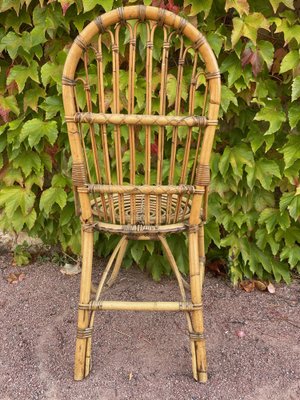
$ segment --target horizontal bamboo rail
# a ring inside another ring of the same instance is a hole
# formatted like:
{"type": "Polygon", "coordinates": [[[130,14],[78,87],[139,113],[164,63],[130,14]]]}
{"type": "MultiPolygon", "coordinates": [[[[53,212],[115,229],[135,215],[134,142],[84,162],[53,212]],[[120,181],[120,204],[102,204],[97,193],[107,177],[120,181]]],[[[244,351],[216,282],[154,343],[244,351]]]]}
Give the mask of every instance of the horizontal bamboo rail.
{"type": "Polygon", "coordinates": [[[179,233],[179,232],[188,231],[190,228],[188,224],[182,223],[171,224],[161,225],[142,225],[136,224],[132,225],[128,224],[124,225],[120,225],[102,222],[95,223],[95,229],[100,231],[117,234],[122,234],[128,236],[126,237],[144,235],[142,240],[146,240],[146,236],[148,235],[149,239],[153,240],[153,236],[156,236],[160,234],[179,233]]]}
{"type": "Polygon", "coordinates": [[[79,309],[86,310],[92,310],[115,311],[169,311],[173,312],[180,311],[193,311],[202,308],[202,304],[194,304],[190,302],[140,302],[118,301],[92,301],[88,304],[79,304],[79,309]]]}
{"type": "Polygon", "coordinates": [[[195,186],[191,185],[181,185],[177,186],[169,185],[158,185],[154,186],[150,185],[144,185],[140,186],[132,185],[111,185],[91,184],[87,184],[84,189],[78,188],[78,192],[85,192],[87,186],[88,192],[105,193],[110,194],[114,193],[129,194],[151,194],[155,195],[168,194],[204,194],[204,189],[200,189],[195,186]]]}
{"type": "Polygon", "coordinates": [[[219,122],[216,120],[208,119],[204,116],[182,116],[150,115],[132,114],[104,113],[78,112],[71,116],[66,116],[65,118],[66,122],[107,124],[120,125],[135,125],[148,126],[152,125],[165,126],[186,126],[191,127],[216,126],[219,122]]]}

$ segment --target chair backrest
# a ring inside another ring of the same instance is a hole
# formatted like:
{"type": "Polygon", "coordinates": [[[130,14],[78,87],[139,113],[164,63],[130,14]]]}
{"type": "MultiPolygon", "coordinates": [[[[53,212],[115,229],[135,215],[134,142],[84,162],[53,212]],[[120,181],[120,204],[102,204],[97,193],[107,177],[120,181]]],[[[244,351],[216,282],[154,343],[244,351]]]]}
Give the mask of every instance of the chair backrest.
{"type": "MultiPolygon", "coordinates": [[[[78,35],[70,49],[65,65],[63,77],[63,97],[73,162],[72,176],[75,187],[82,187],[88,184],[115,185],[119,187],[127,185],[165,185],[170,187],[174,185],[194,185],[205,188],[209,183],[209,162],[217,121],[220,99],[220,76],[215,56],[203,35],[192,25],[182,18],[168,11],[154,7],[130,6],[116,9],[97,18],[78,35]]],[[[98,214],[106,222],[116,222],[111,196],[106,197],[102,192],[100,196],[101,212],[98,208],[98,214]]],[[[129,221],[124,212],[124,195],[118,193],[117,198],[119,210],[119,222],[123,224],[129,221]]],[[[145,223],[161,223],[160,213],[162,196],[156,206],[156,217],[152,219],[149,204],[145,223]]],[[[131,196],[130,222],[135,224],[137,212],[133,196],[131,196]]],[[[179,213],[178,203],[175,217],[168,223],[184,219],[183,211],[179,213]]],[[[165,210],[170,210],[172,199],[168,198],[165,210]]],[[[93,203],[98,207],[96,197],[93,203]]]]}

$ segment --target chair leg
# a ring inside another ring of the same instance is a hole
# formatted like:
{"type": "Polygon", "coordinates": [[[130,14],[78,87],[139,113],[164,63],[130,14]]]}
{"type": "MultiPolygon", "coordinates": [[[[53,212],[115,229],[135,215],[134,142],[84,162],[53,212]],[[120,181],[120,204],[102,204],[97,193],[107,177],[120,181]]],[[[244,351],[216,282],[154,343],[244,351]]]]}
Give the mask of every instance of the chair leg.
{"type": "Polygon", "coordinates": [[[116,280],[120,270],[124,256],[125,255],[128,243],[128,239],[126,239],[122,244],[119,251],[115,264],[113,271],[109,279],[106,284],[109,287],[111,287],[114,283],[116,280]]]}
{"type": "MultiPolygon", "coordinates": [[[[204,265],[203,261],[199,261],[199,250],[201,254],[204,249],[203,242],[204,239],[203,234],[203,226],[201,226],[199,232],[189,232],[189,257],[190,273],[191,295],[191,299],[193,304],[198,306],[196,310],[191,313],[193,332],[190,333],[190,339],[195,342],[195,353],[197,369],[196,378],[199,382],[206,383],[207,379],[206,351],[204,335],[203,313],[202,300],[202,288],[204,276],[204,265]]],[[[193,360],[193,364],[195,364],[195,360],[193,360]]]]}
{"type": "MultiPolygon", "coordinates": [[[[90,311],[78,309],[78,328],[76,342],[75,360],[74,377],[75,380],[81,380],[89,374],[90,370],[90,354],[87,358],[87,343],[90,338],[91,341],[91,330],[89,329],[90,311]]],[[[92,269],[93,249],[93,231],[82,231],[82,267],[80,291],[80,303],[86,304],[90,302],[91,280],[92,269]]]]}

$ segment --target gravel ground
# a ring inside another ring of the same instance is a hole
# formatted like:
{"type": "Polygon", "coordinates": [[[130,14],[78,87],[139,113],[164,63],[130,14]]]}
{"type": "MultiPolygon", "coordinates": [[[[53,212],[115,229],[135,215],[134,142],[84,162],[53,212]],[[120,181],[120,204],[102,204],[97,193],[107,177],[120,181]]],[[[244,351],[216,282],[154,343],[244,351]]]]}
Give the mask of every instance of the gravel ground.
{"type": "MultiPolygon", "coordinates": [[[[226,280],[206,274],[204,295],[209,381],[204,385],[194,382],[191,373],[191,362],[184,315],[171,313],[97,313],[93,345],[93,368],[88,378],[80,382],[73,382],[74,341],[76,326],[76,310],[80,276],[63,276],[55,264],[38,262],[18,270],[11,265],[11,258],[9,254],[0,255],[0,266],[2,274],[0,281],[0,355],[0,400],[81,400],[112,400],[116,399],[151,400],[226,400],[300,400],[300,282],[295,280],[290,286],[277,285],[275,294],[256,291],[249,294],[239,289],[234,289],[226,280]],[[6,279],[9,273],[23,271],[26,279],[16,284],[9,284],[6,279]],[[235,333],[241,329],[246,335],[241,338],[235,333]]],[[[110,299],[152,300],[156,299],[167,300],[178,299],[176,282],[171,279],[165,279],[160,283],[156,283],[135,267],[128,271],[122,271],[119,280],[109,291],[110,299]]],[[[103,261],[95,260],[95,280],[102,269],[103,261]]]]}

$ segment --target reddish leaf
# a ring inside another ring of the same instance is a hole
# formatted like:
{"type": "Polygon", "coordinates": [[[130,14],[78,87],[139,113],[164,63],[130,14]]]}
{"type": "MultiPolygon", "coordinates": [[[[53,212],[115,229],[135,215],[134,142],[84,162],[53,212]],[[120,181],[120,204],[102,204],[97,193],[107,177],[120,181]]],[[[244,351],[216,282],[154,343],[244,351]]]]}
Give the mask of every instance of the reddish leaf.
{"type": "Polygon", "coordinates": [[[252,67],[252,71],[255,77],[261,72],[263,65],[262,60],[258,51],[255,51],[252,55],[250,60],[252,67]]]}
{"type": "Polygon", "coordinates": [[[70,4],[66,1],[65,1],[61,3],[62,11],[63,12],[63,16],[65,16],[66,12],[70,6],[70,4]]]}
{"type": "Polygon", "coordinates": [[[253,52],[250,48],[245,48],[245,49],[242,54],[241,60],[241,64],[243,68],[248,64],[251,64],[252,68],[253,75],[256,77],[257,76],[259,72],[261,72],[263,65],[262,60],[258,51],[253,52]]]}
{"type": "Polygon", "coordinates": [[[0,106],[0,116],[5,123],[9,122],[10,121],[9,114],[9,110],[5,109],[4,108],[0,106]]]}
{"type": "Polygon", "coordinates": [[[245,48],[242,54],[241,59],[241,64],[243,68],[248,64],[250,63],[250,60],[253,53],[251,49],[249,48],[245,48]]]}
{"type": "Polygon", "coordinates": [[[151,143],[151,153],[152,155],[156,155],[158,152],[158,139],[159,138],[155,137],[155,141],[152,145],[151,143]]]}
{"type": "Polygon", "coordinates": [[[164,3],[164,0],[152,0],[152,1],[151,5],[156,7],[163,8],[165,9],[166,7],[164,3]]]}
{"type": "Polygon", "coordinates": [[[279,73],[280,69],[281,62],[284,57],[287,53],[287,49],[286,51],[284,48],[280,48],[276,50],[274,54],[274,59],[273,64],[271,70],[272,75],[277,74],[279,73]]]}

